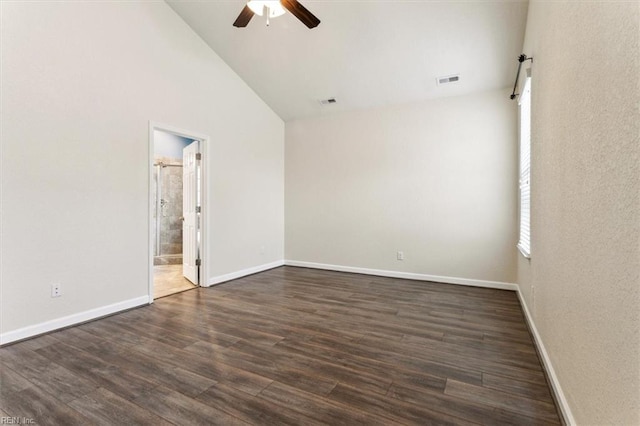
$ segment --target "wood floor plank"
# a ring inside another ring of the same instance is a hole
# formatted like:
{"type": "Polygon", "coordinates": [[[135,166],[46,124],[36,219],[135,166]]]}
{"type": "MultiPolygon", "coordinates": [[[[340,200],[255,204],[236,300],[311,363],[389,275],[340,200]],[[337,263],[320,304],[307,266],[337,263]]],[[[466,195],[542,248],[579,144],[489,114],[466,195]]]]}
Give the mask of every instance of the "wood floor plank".
{"type": "Polygon", "coordinates": [[[16,393],[33,386],[33,384],[24,377],[16,372],[16,371],[8,367],[4,362],[4,357],[0,359],[2,362],[0,370],[0,408],[6,407],[3,403],[3,397],[16,393]]]}
{"type": "Polygon", "coordinates": [[[42,424],[333,424],[337,425],[368,424],[504,424],[533,425],[561,423],[516,293],[509,291],[289,267],[280,267],[209,288],[200,288],[156,300],[154,304],[0,348],[0,415],[33,417],[42,424]]]}
{"type": "MultiPolygon", "coordinates": [[[[147,339],[141,339],[140,344],[128,348],[139,353],[143,359],[155,359],[217,382],[227,383],[249,393],[256,394],[271,383],[272,379],[262,376],[251,371],[238,368],[223,362],[220,357],[217,351],[213,350],[204,356],[147,339]]],[[[205,341],[199,343],[206,345],[205,341]]]]}
{"type": "MultiPolygon", "coordinates": [[[[317,334],[322,335],[341,336],[349,340],[356,340],[361,337],[362,333],[345,330],[339,330],[335,327],[327,327],[326,322],[321,322],[322,318],[307,314],[300,317],[298,313],[291,315],[287,315],[287,310],[280,308],[278,304],[265,297],[259,300],[264,304],[268,304],[271,309],[265,309],[263,313],[256,313],[252,307],[246,311],[237,308],[229,309],[229,300],[224,300],[224,306],[209,307],[214,313],[205,316],[204,324],[210,327],[226,328],[230,327],[237,327],[240,318],[243,325],[254,332],[259,331],[275,337],[257,335],[236,337],[236,342],[242,338],[267,345],[276,343],[284,337],[290,337],[305,338],[317,334]]],[[[173,306],[172,311],[182,308],[173,306]]],[[[181,304],[185,310],[189,306],[181,304]]],[[[234,332],[233,328],[228,332],[234,332]]]]}
{"type": "Polygon", "coordinates": [[[115,344],[123,346],[135,347],[142,344],[149,339],[144,336],[138,335],[133,332],[129,332],[113,322],[113,318],[119,315],[115,315],[112,317],[108,317],[101,320],[92,322],[78,326],[89,333],[100,337],[105,340],[111,340],[115,344]]]}
{"type": "Polygon", "coordinates": [[[537,421],[533,418],[516,413],[498,409],[494,407],[476,403],[437,392],[432,392],[427,389],[404,385],[399,385],[394,383],[389,390],[388,396],[410,403],[426,406],[433,410],[450,414],[465,420],[490,426],[497,425],[524,425],[545,424],[546,422],[537,421]]]}
{"type": "Polygon", "coordinates": [[[376,425],[384,426],[389,425],[390,420],[379,416],[366,413],[353,407],[341,404],[326,398],[319,398],[318,396],[284,384],[274,382],[261,392],[258,396],[281,406],[289,407],[299,412],[324,424],[333,425],[342,425],[347,426],[360,424],[373,426],[376,425]]]}
{"type": "Polygon", "coordinates": [[[482,386],[488,388],[541,401],[548,401],[552,400],[552,396],[549,387],[546,383],[534,383],[527,381],[487,373],[483,373],[482,386]]]}
{"type": "MultiPolygon", "coordinates": [[[[385,394],[391,384],[391,380],[383,378],[371,372],[362,370],[356,370],[317,358],[303,355],[289,351],[280,346],[275,346],[264,349],[249,342],[239,342],[239,343],[227,349],[231,355],[239,352],[250,353],[255,353],[262,349],[262,356],[266,358],[271,358],[277,367],[281,369],[286,366],[309,372],[316,377],[326,379],[329,386],[323,393],[328,393],[337,382],[345,383],[351,386],[369,390],[375,392],[385,394]]],[[[320,381],[316,381],[317,385],[320,385],[320,381]]]]}
{"type": "Polygon", "coordinates": [[[166,313],[157,310],[156,315],[138,310],[133,310],[123,314],[122,318],[131,321],[136,321],[145,324],[150,324],[157,327],[169,327],[183,334],[186,333],[196,339],[196,341],[202,341],[212,343],[223,347],[232,345],[240,340],[240,338],[223,333],[209,327],[201,325],[192,321],[185,320],[177,316],[167,317],[166,313]]]}
{"type": "Polygon", "coordinates": [[[321,423],[298,412],[283,406],[275,406],[270,402],[227,386],[219,384],[212,387],[200,395],[197,400],[211,407],[226,411],[234,416],[252,424],[279,425],[319,425],[321,423]]]}
{"type": "Polygon", "coordinates": [[[44,357],[39,354],[24,347],[14,346],[6,348],[0,356],[0,360],[3,366],[6,366],[18,372],[33,385],[53,395],[58,399],[62,401],[67,402],[75,399],[98,388],[97,384],[70,371],[44,357]]]}
{"type": "Polygon", "coordinates": [[[440,360],[451,365],[469,369],[478,368],[483,371],[487,371],[504,374],[509,374],[513,377],[520,377],[532,374],[538,374],[542,371],[540,363],[536,360],[518,358],[495,352],[488,353],[470,348],[463,351],[456,347],[445,342],[439,342],[423,344],[417,344],[409,342],[389,342],[383,339],[367,337],[359,341],[358,345],[364,347],[378,348],[382,350],[391,351],[397,350],[410,357],[432,361],[440,360]]]}
{"type": "Polygon", "coordinates": [[[484,333],[481,339],[469,339],[464,337],[451,335],[444,333],[442,340],[462,348],[475,348],[481,350],[492,350],[498,352],[526,358],[538,359],[537,354],[532,344],[519,344],[511,342],[508,343],[493,339],[488,339],[484,333]]]}
{"type": "Polygon", "coordinates": [[[138,406],[123,398],[122,398],[103,388],[98,389],[70,402],[69,405],[89,419],[91,424],[108,426],[113,425],[140,425],[151,424],[159,426],[169,426],[173,424],[167,421],[153,413],[138,406]]]}
{"type": "Polygon", "coordinates": [[[53,426],[66,425],[86,425],[90,423],[88,418],[83,415],[52,395],[34,386],[30,386],[18,392],[3,394],[2,399],[2,408],[12,416],[16,416],[22,418],[32,419],[38,425],[49,425],[53,426]]]}
{"type": "Polygon", "coordinates": [[[303,342],[286,340],[276,345],[285,347],[290,351],[321,359],[351,368],[357,371],[365,371],[377,375],[384,380],[398,380],[402,377],[413,377],[412,381],[420,382],[428,386],[443,389],[447,377],[455,377],[473,383],[481,384],[481,373],[465,371],[445,366],[425,364],[421,366],[426,368],[430,372],[425,372],[423,368],[417,369],[412,365],[407,365],[400,362],[392,363],[384,362],[350,353],[348,350],[342,351],[303,342]]]}
{"type": "Polygon", "coordinates": [[[460,380],[470,383],[481,383],[481,375],[480,370],[473,370],[470,368],[458,368],[449,358],[431,360],[424,358],[418,358],[406,355],[400,351],[381,349],[370,345],[352,344],[345,344],[338,346],[332,345],[321,338],[313,338],[310,343],[341,351],[364,358],[375,360],[391,365],[399,363],[409,370],[446,378],[449,377],[455,377],[460,380]]]}
{"type": "Polygon", "coordinates": [[[515,395],[452,380],[448,380],[445,389],[445,394],[456,397],[510,411],[522,413],[533,418],[539,418],[554,424],[560,423],[555,406],[548,402],[544,402],[529,398],[525,398],[515,395]]]}
{"type": "Polygon", "coordinates": [[[452,338],[449,336],[444,337],[438,342],[433,342],[432,339],[425,339],[421,337],[405,335],[401,342],[403,345],[407,345],[410,350],[419,350],[424,347],[431,347],[446,352],[467,354],[475,358],[482,357],[492,360],[498,358],[512,361],[515,365],[537,370],[541,368],[536,352],[524,352],[514,349],[512,345],[501,345],[495,342],[488,342],[483,340],[469,339],[460,337],[452,338]]]}
{"type": "MultiPolygon", "coordinates": [[[[333,389],[337,381],[330,378],[315,375],[310,372],[300,368],[296,368],[289,363],[278,365],[271,359],[267,358],[265,352],[259,356],[240,351],[234,352],[225,352],[212,348],[208,356],[214,356],[226,364],[230,365],[242,370],[254,373],[268,379],[281,381],[281,382],[294,385],[302,389],[322,395],[325,395],[333,389]]],[[[192,351],[204,357],[207,356],[206,344],[200,343],[186,349],[186,351],[192,351]]]]}
{"type": "Polygon", "coordinates": [[[80,349],[85,349],[92,346],[98,337],[88,332],[81,327],[70,327],[57,332],[52,333],[50,336],[54,338],[57,342],[61,342],[80,349]]]}
{"type": "Polygon", "coordinates": [[[434,411],[424,407],[373,393],[368,393],[340,384],[339,383],[327,397],[340,401],[346,402],[355,407],[366,412],[388,418],[398,423],[423,424],[452,425],[472,425],[479,423],[466,421],[460,418],[452,416],[448,414],[434,411]]]}
{"type": "Polygon", "coordinates": [[[151,390],[156,387],[159,383],[141,377],[134,373],[127,371],[109,363],[99,358],[99,354],[93,355],[83,351],[61,343],[57,343],[37,350],[36,352],[51,360],[55,363],[64,367],[80,376],[84,377],[100,386],[108,389],[115,393],[120,395],[127,399],[131,399],[144,392],[151,390]]]}
{"type": "MultiPolygon", "coordinates": [[[[161,383],[172,389],[183,393],[188,396],[194,397],[217,382],[208,378],[142,354],[125,346],[115,345],[96,336],[86,333],[83,348],[94,353],[100,353],[101,360],[125,370],[134,373],[138,376],[156,382],[161,383]]],[[[73,342],[69,342],[71,347],[73,342]]]]}
{"type": "Polygon", "coordinates": [[[152,392],[144,393],[133,400],[135,404],[144,408],[173,423],[180,425],[246,425],[247,423],[236,417],[230,415],[226,412],[215,407],[211,404],[205,404],[195,399],[187,397],[180,393],[161,386],[152,392]]]}
{"type": "Polygon", "coordinates": [[[34,350],[47,346],[54,343],[59,341],[52,337],[52,334],[45,334],[37,337],[20,342],[20,345],[24,348],[34,350]]]}
{"type": "Polygon", "coordinates": [[[174,328],[168,324],[164,324],[161,328],[152,324],[139,322],[135,321],[131,321],[126,318],[115,317],[112,320],[121,327],[138,335],[143,336],[180,349],[197,342],[198,339],[188,334],[184,335],[183,331],[174,328]]]}

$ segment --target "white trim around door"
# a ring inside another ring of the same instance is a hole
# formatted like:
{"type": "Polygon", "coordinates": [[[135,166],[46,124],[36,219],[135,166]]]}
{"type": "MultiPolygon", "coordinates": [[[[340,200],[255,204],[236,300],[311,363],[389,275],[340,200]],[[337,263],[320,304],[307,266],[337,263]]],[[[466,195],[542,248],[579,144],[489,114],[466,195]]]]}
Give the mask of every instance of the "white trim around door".
{"type": "Polygon", "coordinates": [[[199,272],[199,286],[208,286],[207,281],[209,266],[206,260],[206,256],[208,252],[208,229],[207,216],[209,211],[207,194],[208,188],[208,165],[210,136],[188,130],[183,129],[170,125],[149,121],[149,145],[148,168],[149,172],[148,179],[148,194],[149,198],[148,227],[148,293],[149,303],[153,303],[154,277],[154,222],[153,218],[156,202],[153,191],[153,185],[154,179],[153,175],[154,153],[155,149],[154,135],[155,131],[160,131],[195,140],[200,141],[200,152],[202,158],[200,162],[200,198],[201,202],[200,227],[200,258],[202,259],[199,272]]]}

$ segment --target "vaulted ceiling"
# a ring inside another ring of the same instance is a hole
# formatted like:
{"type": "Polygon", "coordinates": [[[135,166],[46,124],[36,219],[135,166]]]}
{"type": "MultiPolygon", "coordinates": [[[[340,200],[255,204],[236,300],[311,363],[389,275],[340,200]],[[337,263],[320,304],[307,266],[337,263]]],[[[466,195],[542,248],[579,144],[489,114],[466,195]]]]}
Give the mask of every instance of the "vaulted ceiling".
{"type": "Polygon", "coordinates": [[[528,2],[523,0],[490,1],[486,0],[450,1],[426,0],[299,0],[322,21],[318,27],[310,30],[289,13],[273,19],[268,27],[264,17],[254,16],[247,28],[236,28],[231,25],[247,2],[243,0],[207,1],[166,0],[169,4],[214,51],[285,121],[327,114],[332,112],[399,104],[502,88],[512,85],[523,42],[528,2]],[[460,74],[460,81],[438,86],[436,77],[460,74]],[[338,100],[335,104],[321,105],[319,100],[334,97],[338,100]]]}

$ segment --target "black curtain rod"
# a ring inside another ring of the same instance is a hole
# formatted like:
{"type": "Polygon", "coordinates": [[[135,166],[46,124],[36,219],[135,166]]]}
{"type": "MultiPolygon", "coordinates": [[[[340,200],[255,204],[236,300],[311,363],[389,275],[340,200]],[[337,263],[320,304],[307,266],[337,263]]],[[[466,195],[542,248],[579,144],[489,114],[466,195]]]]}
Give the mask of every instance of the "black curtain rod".
{"type": "Polygon", "coordinates": [[[515,93],[516,91],[520,73],[522,64],[526,61],[529,60],[533,63],[533,58],[528,58],[525,54],[521,54],[518,58],[519,63],[515,81],[513,91],[510,97],[511,100],[515,99],[518,94],[515,93]]]}

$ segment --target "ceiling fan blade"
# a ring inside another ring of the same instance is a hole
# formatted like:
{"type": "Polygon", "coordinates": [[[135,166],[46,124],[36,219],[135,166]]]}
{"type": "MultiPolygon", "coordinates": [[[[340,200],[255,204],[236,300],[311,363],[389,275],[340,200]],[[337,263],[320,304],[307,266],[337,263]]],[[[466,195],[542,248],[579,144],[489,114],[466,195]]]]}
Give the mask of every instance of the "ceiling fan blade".
{"type": "Polygon", "coordinates": [[[280,0],[282,6],[286,9],[296,17],[304,24],[310,29],[315,27],[319,25],[321,21],[307,9],[301,4],[296,0],[280,0]]]}
{"type": "Polygon", "coordinates": [[[242,10],[237,18],[233,24],[233,26],[238,27],[246,27],[250,21],[254,14],[254,13],[246,4],[245,6],[242,10]]]}

